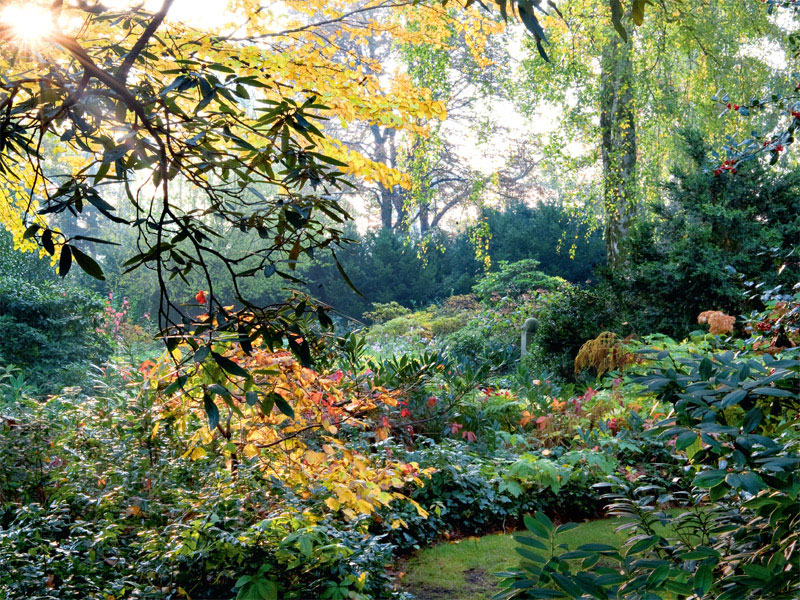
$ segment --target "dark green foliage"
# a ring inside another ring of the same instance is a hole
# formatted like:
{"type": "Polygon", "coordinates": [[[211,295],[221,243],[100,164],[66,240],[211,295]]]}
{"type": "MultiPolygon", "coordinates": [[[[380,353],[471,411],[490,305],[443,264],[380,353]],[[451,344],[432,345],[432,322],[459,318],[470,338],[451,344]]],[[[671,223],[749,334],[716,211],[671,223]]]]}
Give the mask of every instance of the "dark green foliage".
{"type": "Polygon", "coordinates": [[[468,321],[462,328],[446,337],[444,343],[448,356],[462,368],[477,368],[485,365],[494,370],[505,370],[520,356],[519,319],[524,313],[514,312],[507,313],[485,310],[468,321]]]}
{"type": "Polygon", "coordinates": [[[435,471],[424,487],[415,491],[412,496],[430,513],[427,519],[422,519],[407,506],[389,507],[387,519],[401,518],[410,526],[406,529],[389,531],[389,538],[403,551],[434,541],[443,533],[470,536],[516,527],[526,512],[536,510],[573,517],[597,517],[601,505],[591,485],[603,480],[602,473],[587,467],[584,473],[576,469],[576,478],[567,482],[555,493],[542,481],[534,476],[524,480],[509,474],[509,466],[519,457],[513,453],[484,448],[479,452],[458,441],[446,440],[435,442],[428,440],[410,452],[397,448],[393,450],[405,460],[416,462],[422,467],[434,467],[435,471]]]}
{"type": "Polygon", "coordinates": [[[629,520],[625,527],[632,533],[623,550],[613,546],[585,545],[572,550],[552,544],[556,530],[542,513],[525,520],[530,536],[519,540],[525,547],[518,550],[527,561],[517,570],[503,574],[505,591],[498,598],[653,598],[671,595],[729,600],[795,598],[800,591],[798,539],[800,511],[796,493],[800,484],[800,450],[796,436],[800,388],[800,359],[738,354],[728,352],[686,357],[638,378],[638,382],[675,407],[675,416],[653,431],[663,439],[674,439],[676,450],[686,453],[693,478],[689,492],[671,495],[658,485],[635,486],[615,477],[609,483],[610,514],[629,520]],[[675,517],[658,510],[665,501],[686,505],[686,511],[675,517]],[[672,534],[663,528],[669,522],[672,534]]]}
{"type": "MultiPolygon", "coordinates": [[[[385,229],[360,236],[351,230],[347,233],[361,243],[342,250],[338,256],[344,269],[364,297],[360,297],[349,288],[331,262],[319,261],[313,263],[305,276],[311,293],[347,315],[358,317],[370,308],[371,303],[387,303],[393,301],[407,307],[421,306],[455,295],[468,293],[481,277],[482,265],[476,258],[475,248],[467,233],[451,234],[436,230],[422,240],[385,229]]],[[[600,233],[571,217],[565,208],[553,203],[546,203],[531,207],[517,202],[504,210],[484,209],[479,217],[488,224],[489,250],[493,273],[500,271],[503,262],[514,263],[525,260],[536,261],[543,276],[561,277],[573,283],[590,279],[594,270],[604,259],[604,249],[600,233]],[[576,255],[571,259],[570,250],[574,243],[576,255]]]]}
{"type": "Polygon", "coordinates": [[[654,208],[654,220],[641,219],[632,229],[626,244],[628,263],[621,272],[608,274],[619,300],[627,307],[638,332],[661,332],[678,337],[696,328],[698,313],[707,310],[720,310],[737,316],[750,309],[743,284],[745,279],[757,279],[768,288],[781,283],[797,281],[800,271],[796,264],[787,266],[782,275],[777,275],[780,264],[771,254],[786,254],[797,246],[800,235],[800,171],[783,172],[764,168],[754,161],[742,166],[735,175],[718,176],[709,170],[708,148],[697,133],[685,132],[684,139],[690,163],[686,170],[675,171],[673,180],[666,185],[667,204],[654,208]]]}
{"type": "Polygon", "coordinates": [[[533,352],[537,361],[548,369],[552,369],[558,376],[571,379],[574,375],[574,360],[580,348],[587,340],[595,338],[604,331],[613,331],[621,335],[630,333],[630,327],[624,322],[614,298],[599,288],[589,289],[571,287],[563,291],[554,294],[544,309],[537,315],[539,326],[535,335],[533,352]]]}
{"type": "Polygon", "coordinates": [[[605,251],[601,229],[591,229],[589,225],[570,215],[566,208],[554,202],[544,202],[533,207],[520,203],[514,203],[504,210],[484,209],[481,215],[487,223],[490,235],[489,254],[494,264],[504,261],[511,263],[525,259],[538,260],[540,270],[552,276],[558,276],[575,283],[592,279],[595,268],[605,263],[605,251]],[[574,244],[574,258],[570,253],[574,244]]]}
{"type": "Polygon", "coordinates": [[[342,266],[363,297],[358,296],[342,279],[334,265],[324,262],[311,264],[307,274],[308,288],[310,293],[347,315],[358,317],[370,309],[373,303],[388,303],[393,301],[407,307],[423,305],[451,295],[468,293],[475,281],[474,277],[479,269],[473,250],[464,236],[450,240],[442,233],[439,240],[431,239],[424,245],[401,234],[383,229],[365,235],[358,244],[344,250],[338,255],[342,266]]]}
{"type": "Polygon", "coordinates": [[[84,380],[90,364],[101,362],[109,355],[109,344],[95,332],[95,322],[104,306],[99,296],[87,290],[46,280],[35,282],[19,277],[0,277],[0,329],[3,334],[0,338],[0,364],[13,364],[23,369],[25,377],[44,392],[54,391],[60,387],[79,384],[84,380]]]}

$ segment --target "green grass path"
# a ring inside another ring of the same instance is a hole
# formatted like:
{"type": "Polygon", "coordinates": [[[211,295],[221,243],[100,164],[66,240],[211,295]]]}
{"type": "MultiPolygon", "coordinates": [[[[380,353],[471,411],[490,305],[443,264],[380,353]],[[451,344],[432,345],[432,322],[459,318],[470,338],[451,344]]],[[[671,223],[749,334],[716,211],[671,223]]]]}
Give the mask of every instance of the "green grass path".
{"type": "MultiPolygon", "coordinates": [[[[405,568],[406,573],[401,580],[402,589],[412,593],[419,600],[484,600],[493,596],[499,590],[496,586],[497,579],[493,574],[519,565],[520,557],[514,549],[516,545],[511,533],[472,538],[442,544],[423,550],[407,561],[405,568]]],[[[621,523],[613,518],[585,523],[561,535],[560,542],[568,545],[571,549],[586,543],[602,543],[620,545],[625,539],[625,534],[615,534],[614,529],[621,523]]]]}

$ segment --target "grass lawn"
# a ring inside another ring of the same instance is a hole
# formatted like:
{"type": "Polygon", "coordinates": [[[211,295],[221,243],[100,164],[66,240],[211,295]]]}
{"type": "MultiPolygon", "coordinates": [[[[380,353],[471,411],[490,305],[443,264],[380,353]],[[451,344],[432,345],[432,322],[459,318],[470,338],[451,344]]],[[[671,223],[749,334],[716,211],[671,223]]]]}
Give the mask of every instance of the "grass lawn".
{"type": "MultiPolygon", "coordinates": [[[[402,589],[412,593],[418,600],[484,600],[493,596],[498,590],[493,573],[517,566],[520,558],[514,549],[516,545],[511,534],[498,534],[475,538],[468,538],[453,542],[445,543],[423,550],[409,560],[405,566],[406,573],[401,580],[402,589]]],[[[620,523],[615,519],[605,519],[585,523],[561,535],[560,542],[568,545],[571,549],[586,543],[601,543],[619,545],[625,540],[625,534],[615,534],[614,530],[620,523]]]]}

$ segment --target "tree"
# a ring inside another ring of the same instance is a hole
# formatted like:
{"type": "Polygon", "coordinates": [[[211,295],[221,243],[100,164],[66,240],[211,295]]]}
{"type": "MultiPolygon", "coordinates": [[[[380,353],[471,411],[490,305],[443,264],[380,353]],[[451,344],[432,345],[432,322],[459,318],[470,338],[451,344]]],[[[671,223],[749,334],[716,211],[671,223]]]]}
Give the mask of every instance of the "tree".
{"type": "Polygon", "coordinates": [[[697,4],[666,2],[654,4],[644,22],[631,3],[615,13],[627,32],[624,38],[617,27],[610,25],[608,4],[603,0],[573,0],[559,4],[561,16],[548,16],[543,22],[550,35],[550,61],[544,64],[531,48],[532,57],[524,63],[515,96],[526,113],[538,109],[544,101],[563,111],[562,126],[551,136],[547,158],[575,178],[575,171],[600,164],[602,187],[596,194],[602,202],[609,265],[621,265],[620,242],[628,233],[632,219],[648,206],[660,202],[658,186],[651,184],[668,176],[670,166],[683,159],[675,134],[677,126],[686,125],[698,128],[714,143],[721,145],[725,134],[741,134],[754,124],[718,119],[720,105],[712,100],[713,91],[723,88],[736,91],[737,97],[761,97],[781,76],[760,49],[768,43],[785,42],[785,34],[759,3],[728,3],[719,1],[697,4]],[[588,148],[578,159],[574,155],[576,139],[588,148]]]}
{"type": "Polygon", "coordinates": [[[167,18],[173,0],[166,0],[154,15],[138,8],[116,12],[103,6],[57,2],[48,9],[38,5],[4,3],[2,63],[7,67],[2,90],[2,149],[0,168],[5,176],[2,220],[15,231],[21,244],[37,243],[59,261],[59,272],[66,274],[74,262],[96,278],[103,278],[102,268],[87,246],[107,241],[50,227],[45,220],[51,215],[81,217],[90,206],[112,222],[137,228],[136,250],[125,265],[130,269],[142,267],[156,271],[161,295],[159,318],[169,346],[190,332],[201,333],[214,328],[277,341],[291,328],[299,340],[299,330],[283,307],[257,307],[241,292],[240,280],[265,273],[293,279],[291,272],[301,254],[344,244],[341,227],[348,217],[331,195],[343,186],[346,173],[391,184],[403,182],[399,171],[374,162],[361,161],[322,134],[322,121],[333,116],[371,121],[391,120],[397,128],[414,127],[442,112],[441,105],[400,76],[393,79],[387,89],[378,79],[337,54],[335,39],[320,44],[332,23],[354,35],[396,35],[413,44],[414,36],[405,27],[416,14],[441,15],[437,6],[416,6],[411,2],[326,2],[327,19],[314,20],[320,2],[289,2],[292,14],[283,31],[275,32],[256,1],[238,4],[248,21],[234,33],[198,31],[167,18]],[[209,316],[203,320],[170,293],[169,280],[185,280],[196,270],[203,274],[205,293],[197,296],[209,316]],[[235,255],[223,253],[212,242],[238,231],[256,233],[263,241],[261,247],[235,255]],[[223,263],[239,308],[224,307],[208,268],[210,261],[223,263]],[[112,189],[121,189],[133,211],[131,219],[106,199],[112,189]],[[55,170],[46,150],[57,145],[65,157],[55,170]],[[194,196],[190,204],[175,196],[178,187],[189,186],[194,196]],[[32,38],[22,24],[38,18],[39,29],[32,38]],[[354,15],[371,15],[365,21],[351,25],[354,15]]]}
{"type": "MultiPolygon", "coordinates": [[[[442,105],[404,78],[392,78],[388,89],[356,60],[340,52],[336,42],[341,31],[367,38],[386,34],[412,44],[420,33],[407,25],[426,15],[442,17],[447,0],[436,2],[373,0],[324,2],[291,0],[281,3],[290,13],[279,31],[260,2],[237,1],[236,11],[245,21],[230,29],[224,21],[210,31],[194,29],[168,18],[174,0],[164,0],[155,14],[138,7],[115,11],[99,3],[55,1],[51,4],[3,2],[0,57],[5,73],[0,89],[0,171],[4,177],[0,218],[29,249],[34,242],[58,260],[62,276],[75,263],[96,279],[105,277],[89,246],[107,241],[84,234],[71,235],[48,226],[48,215],[81,215],[90,205],[112,222],[137,228],[136,249],[125,265],[128,269],[147,268],[156,272],[160,292],[159,321],[169,349],[194,336],[217,332],[237,335],[246,348],[255,336],[274,344],[286,342],[307,361],[310,350],[295,317],[312,312],[324,323],[330,322],[324,312],[297,298],[294,306],[257,307],[239,288],[242,278],[276,274],[289,280],[301,254],[334,249],[346,242],[341,230],[348,217],[333,195],[345,185],[346,174],[392,186],[405,182],[399,170],[364,159],[322,133],[322,122],[329,117],[391,124],[421,134],[419,122],[443,114],[442,105]],[[237,256],[217,250],[210,241],[238,231],[256,233],[264,245],[237,256]],[[188,306],[170,293],[169,280],[185,280],[194,270],[202,273],[206,289],[195,296],[200,307],[188,306]],[[235,308],[225,307],[207,265],[215,260],[223,264],[236,298],[235,308]],[[135,215],[131,220],[103,197],[113,187],[121,188],[135,215]],[[57,146],[68,168],[54,171],[46,149],[57,146]],[[174,193],[180,185],[190,188],[194,201],[187,207],[174,193]]],[[[541,45],[543,34],[530,0],[496,1],[502,15],[517,13],[541,45]]]]}

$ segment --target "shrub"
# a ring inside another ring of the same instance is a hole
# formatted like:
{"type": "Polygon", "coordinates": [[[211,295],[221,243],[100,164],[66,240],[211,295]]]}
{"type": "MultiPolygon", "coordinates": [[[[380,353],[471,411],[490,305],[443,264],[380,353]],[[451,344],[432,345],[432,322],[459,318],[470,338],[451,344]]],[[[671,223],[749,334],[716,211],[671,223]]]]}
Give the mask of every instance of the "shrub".
{"type": "Polygon", "coordinates": [[[611,370],[619,370],[635,362],[636,357],[625,347],[626,340],[620,340],[616,334],[607,331],[602,333],[597,337],[584,343],[581,347],[574,361],[574,370],[576,374],[588,368],[593,368],[598,377],[611,370]]]}
{"type": "Polygon", "coordinates": [[[800,517],[797,490],[800,485],[800,441],[797,437],[800,381],[800,360],[793,358],[756,357],[725,352],[684,357],[637,379],[663,401],[674,405],[675,416],[653,431],[663,439],[674,440],[678,460],[687,460],[693,479],[686,494],[668,494],[660,485],[634,485],[615,477],[608,483],[611,514],[629,521],[624,527],[632,532],[623,550],[610,545],[586,545],[568,551],[552,543],[559,530],[543,514],[525,520],[531,535],[519,540],[527,547],[521,554],[532,561],[503,575],[506,591],[498,597],[540,598],[558,588],[558,597],[575,598],[593,597],[636,598],[671,596],[726,599],[795,598],[800,590],[800,552],[797,548],[800,517]],[[670,500],[687,508],[676,517],[659,510],[659,505],[670,500]]]}
{"type": "Polygon", "coordinates": [[[511,263],[525,259],[534,259],[539,262],[539,268],[549,275],[558,276],[575,283],[583,283],[594,277],[594,269],[605,262],[605,249],[600,228],[592,228],[590,224],[570,213],[568,208],[556,202],[545,201],[532,206],[519,202],[513,202],[502,210],[483,208],[480,218],[484,218],[489,230],[489,254],[494,264],[504,260],[511,263]]]}
{"type": "Polygon", "coordinates": [[[667,201],[655,210],[654,219],[638,219],[624,244],[628,262],[623,269],[606,275],[624,307],[628,309],[638,329],[643,332],[661,332],[678,338],[694,329],[697,316],[703,310],[718,310],[734,316],[761,306],[750,299],[743,284],[748,279],[759,280],[768,289],[782,282],[796,282],[800,276],[797,262],[786,260],[782,275],[777,269],[783,260],[774,255],[788,256],[796,246],[800,231],[800,170],[767,170],[759,161],[751,161],[741,167],[735,177],[717,177],[707,167],[711,162],[709,148],[696,132],[686,132],[684,137],[691,162],[686,170],[677,170],[666,187],[667,201]]]}
{"type": "Polygon", "coordinates": [[[597,338],[604,330],[620,334],[628,333],[629,329],[624,322],[614,298],[599,288],[589,289],[571,287],[555,294],[542,311],[538,314],[539,326],[534,337],[533,353],[540,364],[554,370],[556,374],[566,379],[573,377],[576,358],[580,349],[587,340],[597,338]]]}
{"type": "Polygon", "coordinates": [[[532,259],[526,259],[511,263],[501,260],[498,264],[498,271],[493,271],[486,274],[479,280],[473,288],[475,295],[484,303],[495,302],[504,297],[517,298],[525,294],[530,294],[539,290],[552,291],[565,287],[567,282],[559,277],[551,277],[538,270],[539,262],[532,259]]]}
{"type": "Polygon", "coordinates": [[[480,367],[487,364],[494,370],[504,370],[519,358],[519,336],[517,319],[512,315],[487,310],[472,318],[460,329],[445,337],[444,342],[448,355],[456,362],[465,367],[480,367]]]}
{"type": "Polygon", "coordinates": [[[386,303],[373,303],[371,311],[364,313],[364,318],[379,324],[401,317],[408,315],[411,311],[407,308],[402,306],[394,301],[386,303]]]}
{"type": "Polygon", "coordinates": [[[105,305],[97,294],[80,288],[49,281],[32,282],[11,276],[0,278],[0,329],[4,333],[0,338],[0,362],[15,364],[21,368],[26,378],[43,392],[54,392],[60,386],[78,385],[84,380],[90,364],[104,361],[110,353],[110,345],[95,332],[95,325],[105,305]]]}

